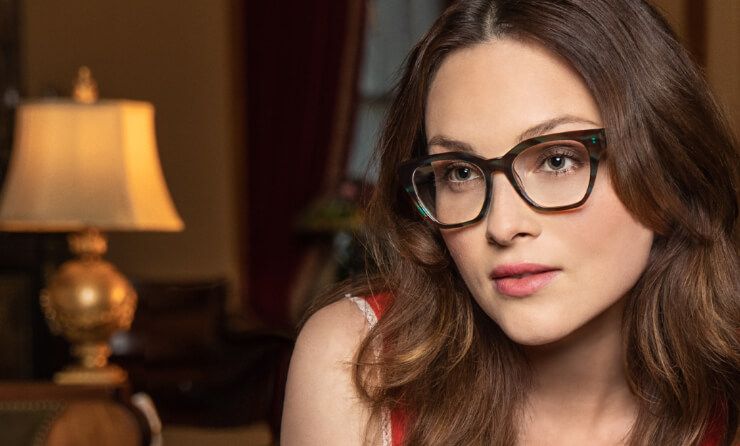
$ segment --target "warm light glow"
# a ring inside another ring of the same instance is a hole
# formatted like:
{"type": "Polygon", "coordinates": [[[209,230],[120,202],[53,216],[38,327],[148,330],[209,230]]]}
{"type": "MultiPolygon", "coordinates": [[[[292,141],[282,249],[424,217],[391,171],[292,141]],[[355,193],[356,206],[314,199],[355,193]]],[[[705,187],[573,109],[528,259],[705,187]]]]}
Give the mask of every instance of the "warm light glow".
{"type": "Polygon", "coordinates": [[[120,286],[116,286],[110,290],[110,300],[113,305],[119,305],[124,302],[127,296],[127,290],[120,286]]]}
{"type": "Polygon", "coordinates": [[[97,293],[95,289],[88,286],[86,286],[81,289],[79,294],[80,298],[80,303],[84,306],[91,306],[95,304],[97,299],[96,298],[97,293]]]}
{"type": "Polygon", "coordinates": [[[133,101],[100,101],[89,105],[67,100],[48,100],[24,103],[17,109],[15,139],[7,178],[0,202],[0,229],[28,231],[72,231],[92,226],[107,230],[135,230],[178,231],[184,226],[173,204],[162,173],[157,150],[154,123],[154,108],[150,103],[133,101]]]}

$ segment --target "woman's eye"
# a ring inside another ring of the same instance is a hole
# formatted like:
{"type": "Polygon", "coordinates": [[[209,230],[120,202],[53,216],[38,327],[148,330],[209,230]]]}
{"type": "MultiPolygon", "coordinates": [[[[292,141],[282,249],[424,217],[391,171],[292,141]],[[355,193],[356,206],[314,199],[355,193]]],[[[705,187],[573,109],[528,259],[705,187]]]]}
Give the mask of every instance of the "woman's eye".
{"type": "Polygon", "coordinates": [[[462,182],[469,181],[475,179],[479,177],[479,175],[475,169],[470,166],[462,165],[453,165],[448,167],[446,176],[447,180],[454,182],[462,182]]]}
{"type": "Polygon", "coordinates": [[[546,173],[554,173],[556,174],[569,172],[578,168],[582,165],[581,161],[573,157],[566,154],[554,154],[546,157],[540,164],[540,170],[546,173]]]}

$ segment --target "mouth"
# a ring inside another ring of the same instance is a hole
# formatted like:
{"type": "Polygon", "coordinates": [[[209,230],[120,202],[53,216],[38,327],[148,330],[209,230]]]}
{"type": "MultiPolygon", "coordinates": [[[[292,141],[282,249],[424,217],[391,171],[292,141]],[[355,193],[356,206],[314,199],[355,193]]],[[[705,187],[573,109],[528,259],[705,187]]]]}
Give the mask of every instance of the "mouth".
{"type": "Polygon", "coordinates": [[[493,270],[490,276],[493,281],[499,293],[513,297],[525,297],[533,294],[547,285],[559,275],[561,271],[559,269],[544,265],[523,263],[521,264],[512,264],[499,266],[493,270]]]}

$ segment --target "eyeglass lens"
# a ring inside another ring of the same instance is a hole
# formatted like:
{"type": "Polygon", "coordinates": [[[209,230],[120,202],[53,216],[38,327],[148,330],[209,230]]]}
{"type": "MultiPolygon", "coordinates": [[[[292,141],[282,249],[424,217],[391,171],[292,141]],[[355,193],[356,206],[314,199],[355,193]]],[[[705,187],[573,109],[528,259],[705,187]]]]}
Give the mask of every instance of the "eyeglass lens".
{"type": "MultiPolygon", "coordinates": [[[[512,168],[516,184],[532,202],[541,208],[552,208],[571,205],[579,202],[587,194],[590,178],[590,161],[589,152],[582,143],[572,140],[546,142],[531,146],[525,149],[515,157],[512,168]]],[[[416,168],[413,173],[413,183],[416,194],[421,203],[435,220],[443,224],[459,224],[473,220],[482,212],[486,197],[489,193],[487,174],[478,164],[461,159],[431,161],[416,168]]]]}

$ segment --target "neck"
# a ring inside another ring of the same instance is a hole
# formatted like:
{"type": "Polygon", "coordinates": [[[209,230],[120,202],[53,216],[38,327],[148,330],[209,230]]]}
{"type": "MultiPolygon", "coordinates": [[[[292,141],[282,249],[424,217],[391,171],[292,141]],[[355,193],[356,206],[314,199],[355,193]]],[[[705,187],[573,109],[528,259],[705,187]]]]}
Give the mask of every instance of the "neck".
{"type": "Polygon", "coordinates": [[[616,414],[634,413],[635,400],[629,388],[624,370],[621,322],[625,300],[619,302],[581,328],[555,343],[542,346],[526,347],[525,352],[531,365],[533,376],[533,386],[528,399],[530,404],[535,412],[543,411],[552,414],[568,417],[579,414],[595,421],[603,416],[612,417],[616,414]]]}

